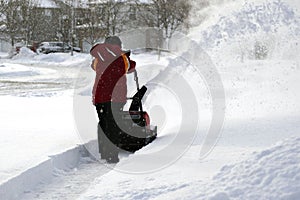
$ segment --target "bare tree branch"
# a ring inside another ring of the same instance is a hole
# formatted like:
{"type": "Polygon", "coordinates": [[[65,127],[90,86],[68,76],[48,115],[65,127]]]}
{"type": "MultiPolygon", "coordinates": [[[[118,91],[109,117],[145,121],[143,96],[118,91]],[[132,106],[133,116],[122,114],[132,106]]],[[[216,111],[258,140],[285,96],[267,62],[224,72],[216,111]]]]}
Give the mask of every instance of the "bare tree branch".
{"type": "Polygon", "coordinates": [[[185,23],[190,11],[190,6],[188,1],[178,0],[151,0],[149,4],[147,5],[136,0],[137,8],[141,11],[143,10],[147,12],[141,12],[141,18],[148,26],[152,27],[156,27],[164,30],[164,34],[165,38],[170,38],[175,31],[182,25],[185,23]]]}

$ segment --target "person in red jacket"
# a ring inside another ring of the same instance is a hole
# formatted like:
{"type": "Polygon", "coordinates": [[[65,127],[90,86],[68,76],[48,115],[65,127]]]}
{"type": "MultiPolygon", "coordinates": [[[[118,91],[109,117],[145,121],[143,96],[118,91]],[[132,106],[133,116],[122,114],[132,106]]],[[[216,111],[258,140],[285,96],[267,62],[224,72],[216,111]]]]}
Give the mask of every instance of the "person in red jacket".
{"type": "Polygon", "coordinates": [[[104,43],[93,46],[90,53],[94,58],[91,67],[96,73],[95,81],[93,89],[93,104],[95,105],[99,119],[98,130],[98,141],[99,151],[102,159],[106,159],[108,163],[115,163],[119,161],[118,155],[119,151],[118,146],[120,137],[120,131],[118,126],[118,122],[121,122],[122,118],[120,111],[122,111],[127,99],[127,85],[126,74],[134,71],[136,63],[135,61],[130,60],[130,51],[126,52],[122,51],[122,43],[119,37],[115,36],[111,36],[106,38],[104,43]]]}

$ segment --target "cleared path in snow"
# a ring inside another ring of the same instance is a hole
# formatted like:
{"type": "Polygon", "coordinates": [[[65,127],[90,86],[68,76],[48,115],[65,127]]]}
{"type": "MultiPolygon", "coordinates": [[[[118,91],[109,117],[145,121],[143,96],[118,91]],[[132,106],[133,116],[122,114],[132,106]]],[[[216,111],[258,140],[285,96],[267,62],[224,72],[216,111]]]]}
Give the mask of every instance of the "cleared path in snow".
{"type": "Polygon", "coordinates": [[[94,181],[95,178],[100,177],[105,174],[109,172],[112,168],[109,168],[105,165],[99,162],[95,161],[88,157],[82,157],[79,165],[75,168],[68,171],[58,170],[53,173],[55,177],[50,184],[42,183],[35,188],[34,190],[25,192],[20,199],[25,200],[33,200],[38,199],[49,200],[58,199],[71,200],[75,199],[81,195],[85,190],[89,188],[94,181]]]}

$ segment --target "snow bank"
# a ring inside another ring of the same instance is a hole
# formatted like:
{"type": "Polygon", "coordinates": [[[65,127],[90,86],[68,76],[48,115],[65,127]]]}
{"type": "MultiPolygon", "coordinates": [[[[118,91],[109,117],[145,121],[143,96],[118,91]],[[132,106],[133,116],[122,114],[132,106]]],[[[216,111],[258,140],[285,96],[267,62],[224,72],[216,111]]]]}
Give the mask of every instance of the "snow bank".
{"type": "Polygon", "coordinates": [[[15,57],[14,55],[13,59],[19,59],[17,58],[22,59],[26,58],[28,59],[32,59],[35,55],[36,57],[36,53],[29,49],[30,48],[25,47],[21,47],[19,52],[15,57]]]}
{"type": "Polygon", "coordinates": [[[81,141],[78,137],[74,125],[72,111],[72,98],[64,96],[52,97],[43,97],[35,98],[21,97],[1,96],[0,100],[1,108],[0,106],[1,135],[0,164],[0,184],[8,180],[23,171],[37,165],[50,155],[69,149],[81,143],[81,141]]]}
{"type": "Polygon", "coordinates": [[[8,53],[4,52],[1,52],[0,50],[0,59],[3,59],[8,57],[8,53]]]}
{"type": "MultiPolygon", "coordinates": [[[[147,199],[162,200],[166,199],[179,200],[189,199],[205,200],[250,199],[300,199],[300,164],[300,137],[294,137],[279,143],[270,148],[246,156],[240,161],[222,167],[218,173],[211,179],[204,178],[210,169],[215,167],[212,159],[205,162],[201,162],[195,159],[195,154],[189,154],[193,157],[185,157],[167,169],[159,171],[153,174],[146,174],[134,175],[112,171],[96,179],[91,186],[79,199],[87,200],[96,199],[108,199],[112,198],[119,199],[147,199]],[[211,165],[204,166],[209,163],[211,165]]],[[[224,159],[234,148],[228,146],[217,153],[219,160],[224,159]]],[[[242,153],[242,149],[234,149],[239,152],[238,154],[242,153]]],[[[231,159],[235,156],[231,155],[231,159]]]]}
{"type": "Polygon", "coordinates": [[[224,166],[208,185],[200,182],[196,182],[183,189],[163,195],[153,199],[205,199],[216,200],[239,199],[243,199],[247,200],[254,199],[300,199],[300,193],[300,138],[292,138],[261,152],[255,153],[245,160],[238,163],[224,166]]]}
{"type": "Polygon", "coordinates": [[[70,55],[70,53],[60,53],[42,54],[40,55],[35,57],[35,59],[36,61],[45,62],[55,63],[64,65],[69,64],[67,65],[77,64],[80,62],[87,62],[88,59],[92,59],[91,58],[88,54],[83,54],[74,52],[73,56],[70,55]]]}
{"type": "Polygon", "coordinates": [[[72,57],[70,53],[59,53],[41,54],[37,54],[25,47],[22,47],[19,53],[13,57],[12,56],[12,60],[21,64],[26,64],[30,63],[31,65],[35,64],[36,65],[37,64],[45,66],[52,66],[50,67],[59,66],[72,66],[77,67],[83,63],[85,64],[91,61],[92,57],[88,54],[74,52],[73,56],[72,57]]]}
{"type": "Polygon", "coordinates": [[[299,2],[291,0],[275,1],[269,0],[250,0],[246,1],[216,1],[208,7],[212,10],[211,17],[206,19],[202,24],[192,29],[189,36],[199,44],[209,55],[216,66],[222,79],[225,88],[227,108],[226,111],[226,117],[240,119],[261,117],[264,113],[271,117],[275,114],[281,116],[284,112],[290,115],[299,112],[299,96],[296,91],[297,79],[299,75],[299,57],[298,53],[300,50],[300,27],[299,2]]]}
{"type": "Polygon", "coordinates": [[[37,67],[30,67],[18,64],[8,63],[4,63],[0,65],[1,68],[0,73],[0,78],[3,79],[7,79],[12,80],[12,78],[22,78],[30,76],[47,75],[55,73],[56,71],[52,69],[48,69],[37,67]]]}
{"type": "Polygon", "coordinates": [[[75,147],[58,154],[49,157],[35,166],[26,170],[22,171],[21,173],[17,174],[12,178],[6,181],[7,182],[0,183],[0,194],[1,198],[7,200],[16,199],[20,199],[24,194],[28,193],[32,190],[39,184],[43,183],[44,184],[51,183],[51,182],[55,176],[59,176],[60,173],[65,173],[69,171],[78,166],[83,158],[88,156],[88,152],[83,145],[75,147]]]}
{"type": "Polygon", "coordinates": [[[283,2],[277,1],[270,1],[272,2],[260,3],[245,3],[241,9],[241,10],[232,12],[232,14],[228,16],[221,17],[218,22],[214,25],[208,30],[203,32],[202,36],[205,43],[212,46],[216,46],[222,40],[226,40],[230,38],[236,38],[241,35],[250,35],[257,32],[261,31],[269,34],[274,33],[283,26],[288,27],[291,35],[295,34],[299,34],[299,16],[297,16],[294,10],[290,6],[283,2]]]}
{"type": "Polygon", "coordinates": [[[252,0],[248,1],[235,1],[225,4],[219,4],[210,6],[210,18],[206,18],[201,25],[191,29],[190,37],[198,41],[204,49],[213,52],[219,49],[220,52],[214,57],[218,58],[221,52],[223,59],[238,59],[242,61],[245,59],[282,59],[291,58],[298,59],[297,53],[300,49],[299,45],[300,26],[299,7],[299,3],[297,7],[296,1],[289,0],[279,1],[271,1],[252,0]],[[228,51],[223,51],[225,47],[228,51]],[[260,53],[265,55],[261,57],[260,53]]]}
{"type": "Polygon", "coordinates": [[[300,199],[300,193],[300,138],[293,138],[275,146],[274,147],[252,155],[249,159],[236,164],[223,167],[219,174],[214,178],[212,187],[216,187],[218,191],[224,191],[223,193],[230,198],[235,199],[300,199]]]}

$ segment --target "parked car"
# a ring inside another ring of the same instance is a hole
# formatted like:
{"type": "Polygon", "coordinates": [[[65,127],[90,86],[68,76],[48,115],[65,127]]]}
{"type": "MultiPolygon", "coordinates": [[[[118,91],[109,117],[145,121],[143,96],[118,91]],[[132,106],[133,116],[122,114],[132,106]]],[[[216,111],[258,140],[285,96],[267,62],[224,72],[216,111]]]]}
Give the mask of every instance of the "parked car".
{"type": "MultiPolygon", "coordinates": [[[[69,45],[65,43],[61,42],[42,42],[38,48],[37,51],[39,53],[43,53],[48,54],[48,53],[65,52],[70,52],[72,50],[72,46],[69,45]]],[[[81,49],[78,47],[73,47],[73,51],[77,52],[81,52],[81,49]]]]}

